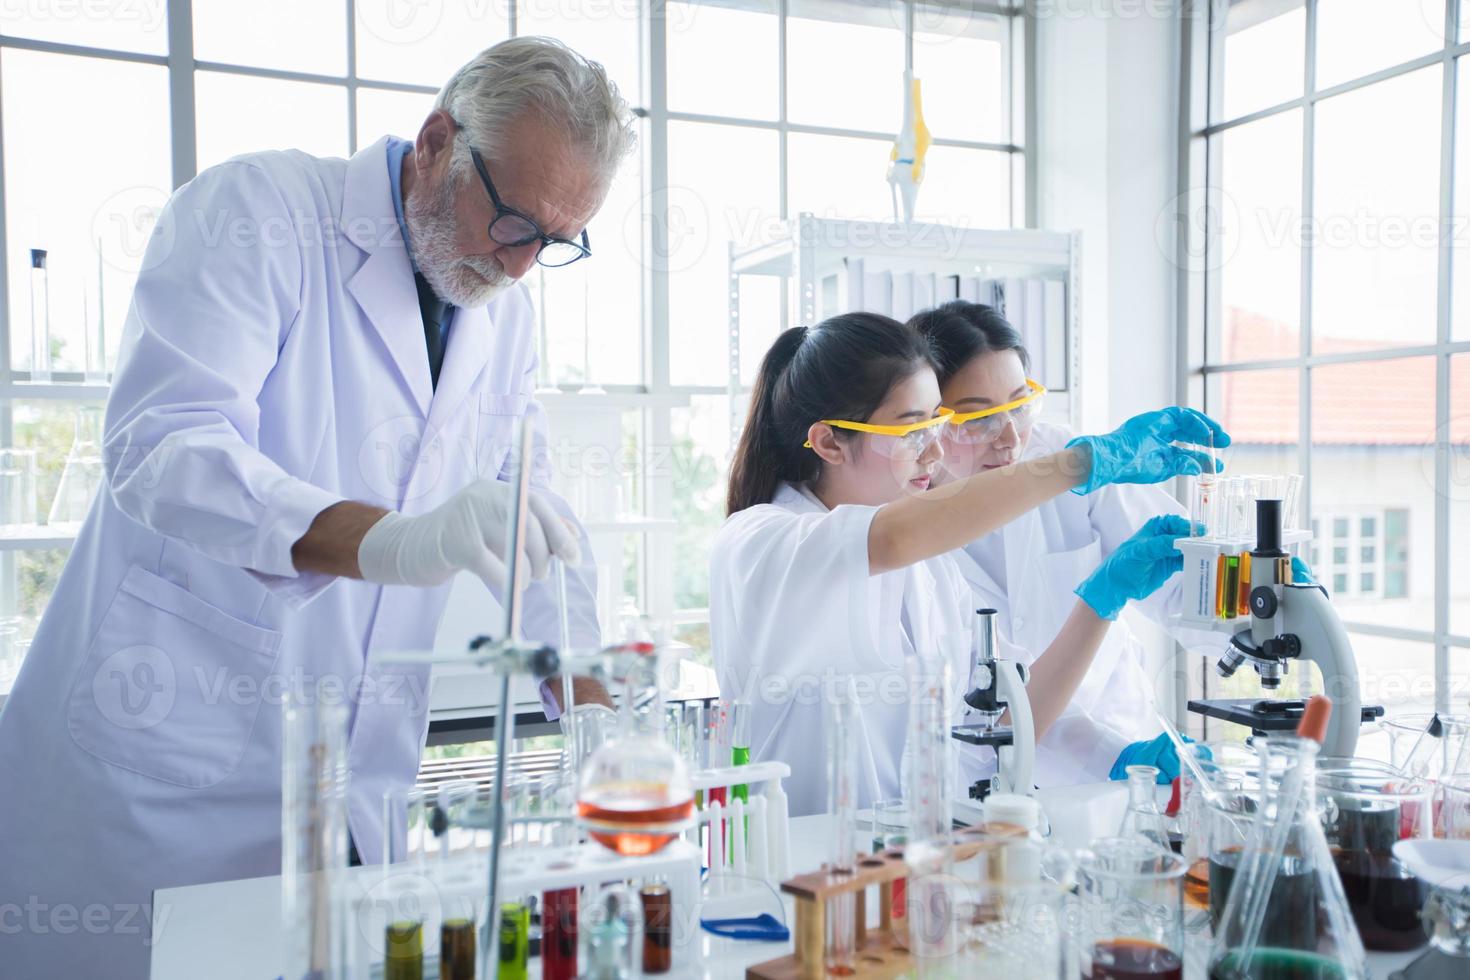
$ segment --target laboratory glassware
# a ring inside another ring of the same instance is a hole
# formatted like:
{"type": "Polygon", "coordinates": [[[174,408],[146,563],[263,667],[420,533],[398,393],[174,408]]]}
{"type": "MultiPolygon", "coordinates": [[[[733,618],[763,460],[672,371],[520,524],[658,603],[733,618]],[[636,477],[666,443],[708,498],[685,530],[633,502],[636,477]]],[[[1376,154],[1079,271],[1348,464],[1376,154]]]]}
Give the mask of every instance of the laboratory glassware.
{"type": "Polygon", "coordinates": [[[31,336],[32,341],[30,378],[32,382],[44,383],[51,381],[51,345],[49,311],[49,293],[47,263],[47,251],[43,249],[30,249],[30,290],[31,336]]]}
{"type": "Polygon", "coordinates": [[[955,778],[952,727],[954,719],[952,674],[948,659],[924,652],[905,658],[905,672],[909,698],[905,751],[901,761],[901,776],[908,810],[909,834],[903,857],[908,870],[906,887],[909,946],[921,978],[946,973],[952,966],[959,942],[951,923],[954,898],[948,885],[953,881],[952,795],[955,778]]]}
{"type": "Polygon", "coordinates": [[[286,937],[285,980],[335,980],[349,976],[346,907],[342,895],[347,867],[347,711],[345,705],[290,702],[283,709],[282,814],[282,926],[286,937]]]}
{"type": "MultiPolygon", "coordinates": [[[[976,857],[977,879],[961,894],[969,897],[956,904],[956,925],[961,945],[958,975],[970,980],[1053,980],[1064,975],[1068,948],[1064,929],[1074,875],[1072,858],[1065,850],[1031,836],[998,839],[976,857]]],[[[988,807],[991,801],[1007,794],[997,794],[985,800],[988,807]]]]}
{"type": "Polygon", "coordinates": [[[643,923],[640,899],[630,888],[620,883],[603,887],[586,905],[582,912],[579,929],[582,946],[581,955],[585,980],[627,980],[638,975],[641,963],[643,923]]]}
{"type": "Polygon", "coordinates": [[[33,450],[17,448],[0,448],[0,525],[27,525],[36,523],[37,514],[36,499],[36,455],[33,450]]]}
{"type": "MultiPolygon", "coordinates": [[[[849,678],[840,690],[834,690],[825,705],[826,722],[828,811],[833,819],[832,846],[827,867],[831,875],[850,876],[855,870],[856,848],[856,818],[858,785],[857,742],[862,729],[853,681],[849,678]]],[[[825,968],[829,976],[852,976],[856,971],[856,894],[845,892],[828,900],[826,914],[825,968]]]]}
{"type": "Polygon", "coordinates": [[[1316,784],[1317,741],[1296,734],[1258,738],[1263,772],[1281,777],[1261,780],[1249,831],[1227,882],[1216,882],[1212,868],[1211,894],[1228,891],[1210,955],[1209,975],[1214,980],[1252,980],[1301,975],[1350,980],[1368,977],[1366,955],[1318,815],[1316,784]]]}
{"type": "MultiPolygon", "coordinates": [[[[84,309],[84,330],[86,334],[86,347],[85,380],[90,383],[105,383],[107,379],[105,311],[104,264],[100,239],[96,244],[96,315],[94,320],[88,318],[84,309]]],[[[83,293],[85,304],[86,290],[84,284],[83,293]]]]}
{"type": "Polygon", "coordinates": [[[475,980],[477,953],[475,920],[465,917],[452,917],[443,919],[440,931],[440,949],[439,980],[475,980]]]}
{"type": "MultiPolygon", "coordinates": [[[[908,815],[906,803],[901,798],[876,802],[873,806],[873,852],[906,847],[908,835],[908,815]]],[[[905,878],[898,878],[890,884],[890,922],[895,935],[901,943],[907,944],[906,899],[905,878]]]]}
{"type": "Polygon", "coordinates": [[[385,928],[385,945],[383,975],[384,980],[423,980],[424,974],[423,951],[423,924],[421,920],[399,920],[390,922],[385,928]]]}
{"type": "Polygon", "coordinates": [[[1426,838],[1432,835],[1433,787],[1427,780],[1405,778],[1382,764],[1363,760],[1322,763],[1317,770],[1317,796],[1323,812],[1324,830],[1347,901],[1366,949],[1399,952],[1418,948],[1428,940],[1419,916],[1427,896],[1425,884],[1394,856],[1393,847],[1401,839],[1426,838]]]}
{"type": "Polygon", "coordinates": [[[530,909],[526,904],[519,902],[507,902],[502,904],[499,916],[499,935],[498,948],[499,958],[497,973],[498,980],[528,980],[529,945],[530,935],[530,909]]]}
{"type": "Polygon", "coordinates": [[[1184,946],[1182,891],[1185,863],[1179,856],[1136,837],[1132,838],[1104,838],[1093,842],[1078,858],[1078,876],[1081,898],[1081,913],[1078,924],[1081,975],[1089,980],[1183,980],[1184,946]]]}
{"type": "Polygon", "coordinates": [[[1144,765],[1134,765],[1126,767],[1129,801],[1116,836],[1120,838],[1134,838],[1143,840],[1166,851],[1171,850],[1166,818],[1157,804],[1155,787],[1159,771],[1156,767],[1144,765]]]}
{"type": "Polygon", "coordinates": [[[577,819],[593,839],[622,855],[638,855],[658,852],[692,824],[694,817],[694,796],[685,762],[663,737],[663,703],[657,659],[650,642],[627,645],[636,650],[619,654],[624,685],[618,734],[584,758],[577,796],[577,819]]]}
{"type": "Polygon", "coordinates": [[[96,493],[103,480],[102,443],[103,408],[97,405],[82,405],[77,408],[74,425],[74,440],[65,461],[61,478],[48,517],[48,522],[53,525],[82,522],[86,516],[96,493]]]}
{"type": "Polygon", "coordinates": [[[645,975],[668,973],[672,965],[672,907],[671,894],[667,885],[662,883],[648,883],[640,888],[641,909],[644,922],[644,937],[642,955],[642,970],[645,975]]]}

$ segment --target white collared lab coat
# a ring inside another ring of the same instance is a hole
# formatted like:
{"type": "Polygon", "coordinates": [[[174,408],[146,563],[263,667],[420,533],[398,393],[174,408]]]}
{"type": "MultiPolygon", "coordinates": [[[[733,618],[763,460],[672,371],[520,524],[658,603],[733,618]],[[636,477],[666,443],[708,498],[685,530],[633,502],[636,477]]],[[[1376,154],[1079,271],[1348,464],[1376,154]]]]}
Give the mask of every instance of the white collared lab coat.
{"type": "MultiPolygon", "coordinates": [[[[382,792],[414,781],[427,727],[428,670],[366,663],[372,651],[430,648],[450,588],[387,587],[295,571],[290,550],[322,509],[345,498],[417,514],[430,510],[475,478],[501,475],[519,416],[536,417],[544,450],[545,421],[532,397],[536,348],[531,305],[523,285],[455,318],[437,391],[431,387],[416,289],[390,197],[384,140],[343,161],[281,151],[248,155],[208,170],[175,193],[150,241],[128,316],[104,430],[107,479],[86,519],[0,720],[0,973],[8,977],[144,977],[151,916],[163,921],[170,909],[149,909],[154,888],[280,873],[282,701],[286,688],[321,682],[349,694],[350,829],[364,862],[380,861],[382,792]]],[[[591,548],[581,535],[586,564],[571,581],[574,641],[597,642],[591,548]]],[[[526,635],[555,640],[557,616],[551,591],[539,582],[527,592],[526,635]]],[[[542,451],[535,483],[546,485],[549,467],[542,451]]]]}
{"type": "MultiPolygon", "coordinates": [[[[1030,663],[1047,649],[1078,601],[1073,591],[1108,556],[1150,518],[1160,514],[1185,514],[1184,508],[1160,487],[1148,485],[1111,485],[1087,495],[1061,494],[972,544],[952,553],[972,592],[974,606],[997,608],[999,634],[1030,663]],[[998,581],[998,568],[1003,568],[1004,585],[998,581]]],[[[1131,742],[1156,736],[1160,730],[1151,707],[1153,684],[1140,643],[1126,622],[1129,616],[1142,615],[1164,627],[1182,605],[1180,576],[1176,574],[1146,600],[1130,601],[1123,616],[1111,626],[1074,698],[1037,745],[1036,782],[1043,788],[1106,780],[1121,750],[1131,742]]],[[[1024,455],[1028,458],[1058,452],[1073,435],[1063,425],[1036,423],[1024,455]]]]}
{"type": "MultiPolygon", "coordinates": [[[[784,761],[793,771],[785,786],[793,816],[824,812],[827,807],[824,696],[853,676],[859,694],[861,730],[858,734],[859,807],[901,796],[901,761],[905,742],[908,697],[903,664],[917,649],[939,652],[951,663],[954,722],[960,720],[972,653],[973,609],[968,590],[951,557],[946,555],[878,575],[869,573],[868,531],[877,507],[845,505],[829,510],[806,488],[782,484],[771,503],[752,507],[729,517],[717,534],[712,548],[710,588],[712,646],[722,696],[750,701],[753,758],[784,761]]],[[[954,791],[962,796],[969,784],[995,768],[992,750],[953,743],[957,766],[954,791]]]]}

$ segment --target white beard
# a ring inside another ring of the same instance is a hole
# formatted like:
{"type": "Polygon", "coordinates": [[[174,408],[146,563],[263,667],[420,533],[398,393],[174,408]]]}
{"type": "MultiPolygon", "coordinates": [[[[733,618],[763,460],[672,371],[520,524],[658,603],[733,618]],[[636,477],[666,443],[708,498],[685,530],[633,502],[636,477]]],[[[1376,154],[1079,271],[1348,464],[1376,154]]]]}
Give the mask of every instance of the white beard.
{"type": "Polygon", "coordinates": [[[419,270],[439,297],[459,308],[473,308],[485,305],[515,283],[494,257],[460,256],[457,251],[454,194],[456,181],[452,174],[433,192],[410,193],[405,205],[405,215],[414,260],[419,270]]]}

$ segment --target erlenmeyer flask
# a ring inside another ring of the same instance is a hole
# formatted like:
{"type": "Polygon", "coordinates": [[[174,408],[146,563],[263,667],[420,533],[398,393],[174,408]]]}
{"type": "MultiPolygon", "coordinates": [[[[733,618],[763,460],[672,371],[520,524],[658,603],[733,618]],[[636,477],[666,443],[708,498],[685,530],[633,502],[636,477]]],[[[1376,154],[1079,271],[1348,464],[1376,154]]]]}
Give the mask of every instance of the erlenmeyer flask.
{"type": "Polygon", "coordinates": [[[661,850],[691,824],[694,811],[694,796],[685,762],[663,736],[664,713],[657,660],[651,644],[634,644],[623,647],[626,652],[615,654],[624,683],[618,734],[584,759],[578,783],[577,806],[578,820],[594,840],[623,855],[645,855],[661,850]]]}
{"type": "Polygon", "coordinates": [[[1155,793],[1156,781],[1159,771],[1156,767],[1144,765],[1126,766],[1129,800],[1117,837],[1142,839],[1166,851],[1171,849],[1166,820],[1157,803],[1155,793]]]}
{"type": "Polygon", "coordinates": [[[48,516],[48,523],[53,525],[79,522],[85,519],[96,491],[103,479],[103,468],[101,451],[102,431],[102,407],[94,405],[79,406],[75,419],[74,441],[66,459],[59,485],[48,516]]]}
{"type": "Polygon", "coordinates": [[[1277,736],[1259,740],[1263,773],[1281,772],[1281,776],[1260,781],[1261,798],[1248,836],[1227,884],[1229,892],[1211,953],[1209,973],[1211,980],[1354,980],[1369,977],[1365,951],[1335,867],[1316,807],[1316,759],[1319,747],[1314,740],[1297,736],[1277,736]]]}

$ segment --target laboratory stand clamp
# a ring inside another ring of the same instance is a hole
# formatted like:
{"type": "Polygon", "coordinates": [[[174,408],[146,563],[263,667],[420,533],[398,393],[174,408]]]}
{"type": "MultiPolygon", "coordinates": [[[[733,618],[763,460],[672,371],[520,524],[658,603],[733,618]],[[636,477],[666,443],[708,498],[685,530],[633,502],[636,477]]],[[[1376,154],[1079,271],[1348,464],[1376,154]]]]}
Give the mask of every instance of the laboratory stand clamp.
{"type": "MultiPolygon", "coordinates": [[[[1254,669],[1265,692],[1278,690],[1293,661],[1313,661],[1319,666],[1324,688],[1334,706],[1323,749],[1325,755],[1348,758],[1354,755],[1361,725],[1383,715],[1382,706],[1363,707],[1355,658],[1346,632],[1321,584],[1293,581],[1292,559],[1285,546],[1299,545],[1310,538],[1306,531],[1282,532],[1282,501],[1275,499],[1255,499],[1255,547],[1232,536],[1180,538],[1176,543],[1184,557],[1183,586],[1185,609],[1179,621],[1183,627],[1229,633],[1228,644],[1215,669],[1226,679],[1247,663],[1254,669]]],[[[1302,715],[1303,701],[1244,698],[1190,700],[1190,711],[1250,727],[1257,734],[1294,730],[1302,715]]]]}
{"type": "Polygon", "coordinates": [[[953,726],[952,738],[968,744],[992,746],[997,754],[997,769],[993,776],[975,782],[969,789],[969,798],[982,801],[993,793],[1034,794],[1035,732],[1026,685],[1029,679],[1026,665],[998,658],[997,609],[976,610],[976,651],[964,700],[976,722],[953,726]],[[1009,708],[1011,725],[1000,725],[1000,719],[1009,708]]]}

